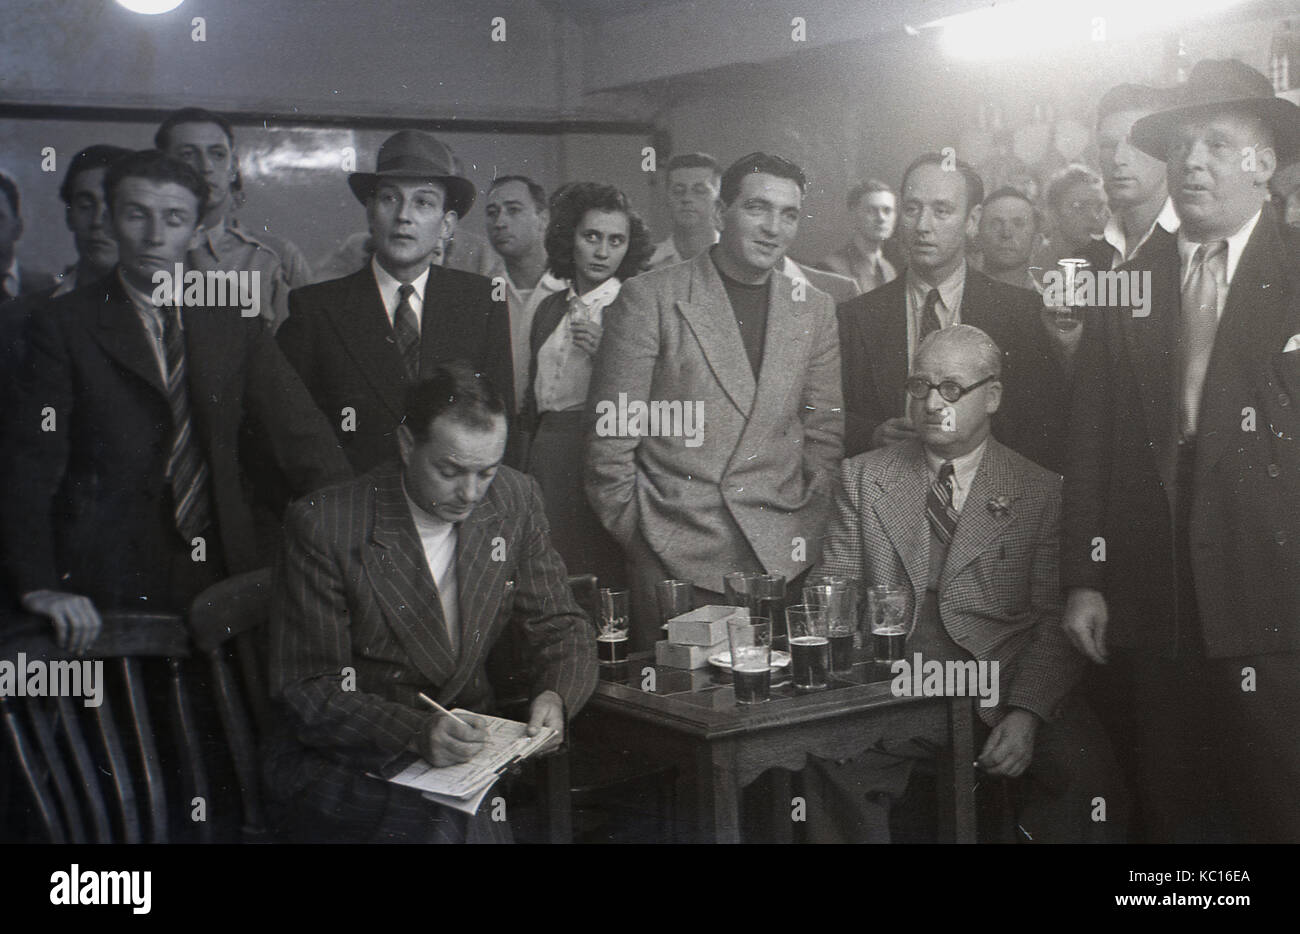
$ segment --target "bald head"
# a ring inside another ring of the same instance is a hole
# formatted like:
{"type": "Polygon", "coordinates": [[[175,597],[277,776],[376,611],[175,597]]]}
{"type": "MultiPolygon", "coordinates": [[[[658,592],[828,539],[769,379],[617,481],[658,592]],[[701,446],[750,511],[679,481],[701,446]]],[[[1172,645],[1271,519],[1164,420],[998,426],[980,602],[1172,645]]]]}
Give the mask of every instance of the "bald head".
{"type": "Polygon", "coordinates": [[[1000,379],[1002,355],[998,346],[984,331],[969,325],[957,325],[932,332],[921,344],[914,359],[911,376],[925,380],[931,387],[924,398],[908,397],[910,420],[927,450],[945,460],[959,457],[975,449],[988,437],[992,417],[1000,406],[1002,387],[1000,379]],[[945,383],[955,383],[962,391],[956,401],[946,400],[938,387],[945,383]]]}
{"type": "Polygon", "coordinates": [[[976,327],[964,323],[934,331],[920,344],[916,356],[917,366],[930,354],[947,354],[963,363],[968,362],[979,379],[989,375],[1000,376],[1002,355],[999,347],[987,333],[976,327]]]}

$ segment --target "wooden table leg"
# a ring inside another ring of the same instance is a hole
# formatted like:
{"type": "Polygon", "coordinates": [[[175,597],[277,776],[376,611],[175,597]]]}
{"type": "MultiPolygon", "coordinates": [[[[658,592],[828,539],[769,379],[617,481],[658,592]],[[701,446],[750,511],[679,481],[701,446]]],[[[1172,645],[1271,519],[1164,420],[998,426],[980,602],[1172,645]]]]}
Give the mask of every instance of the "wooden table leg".
{"type": "Polygon", "coordinates": [[[740,843],[739,810],[740,796],[734,759],[735,755],[734,745],[729,740],[710,743],[700,743],[696,755],[696,782],[697,828],[700,842],[740,843]]]}

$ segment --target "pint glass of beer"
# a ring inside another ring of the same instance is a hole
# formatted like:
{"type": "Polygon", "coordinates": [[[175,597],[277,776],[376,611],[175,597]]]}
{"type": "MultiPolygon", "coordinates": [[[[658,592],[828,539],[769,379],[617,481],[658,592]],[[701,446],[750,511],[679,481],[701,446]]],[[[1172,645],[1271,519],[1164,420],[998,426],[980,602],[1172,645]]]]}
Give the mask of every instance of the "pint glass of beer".
{"type": "Polygon", "coordinates": [[[832,673],[845,674],[852,672],[854,660],[855,637],[857,629],[856,611],[853,598],[852,582],[848,578],[832,577],[822,577],[803,586],[804,604],[821,608],[826,612],[829,631],[832,673]]]}
{"type": "Polygon", "coordinates": [[[881,662],[892,662],[903,659],[906,639],[910,632],[912,621],[907,611],[910,594],[906,588],[887,585],[876,585],[868,590],[868,613],[872,637],[874,658],[881,662]]]}
{"type": "Polygon", "coordinates": [[[738,704],[751,704],[766,701],[770,698],[771,675],[770,671],[771,625],[769,620],[742,614],[738,614],[728,619],[728,630],[735,697],[738,704]]]}
{"type": "Polygon", "coordinates": [[[601,617],[599,621],[599,631],[597,639],[598,661],[605,665],[618,665],[626,662],[628,657],[628,643],[630,626],[629,607],[629,595],[627,591],[602,588],[600,592],[601,617]]]}
{"type": "Polygon", "coordinates": [[[673,618],[689,612],[693,609],[694,585],[692,581],[672,579],[661,581],[656,584],[656,597],[661,619],[665,625],[673,618]]]}
{"type": "Polygon", "coordinates": [[[830,638],[827,609],[821,607],[802,604],[788,608],[787,614],[792,682],[796,691],[819,690],[827,687],[830,664],[830,638]]]}

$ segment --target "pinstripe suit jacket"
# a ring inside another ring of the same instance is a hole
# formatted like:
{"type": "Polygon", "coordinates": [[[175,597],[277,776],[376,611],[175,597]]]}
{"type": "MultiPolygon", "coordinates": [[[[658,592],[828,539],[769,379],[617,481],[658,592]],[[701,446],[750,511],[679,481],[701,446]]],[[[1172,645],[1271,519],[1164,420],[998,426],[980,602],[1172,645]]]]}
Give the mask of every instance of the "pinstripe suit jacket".
{"type": "Polygon", "coordinates": [[[352,795],[366,770],[377,770],[411,748],[414,735],[432,724],[434,715],[416,701],[421,690],[444,704],[489,713],[494,698],[483,667],[490,650],[511,620],[519,626],[532,656],[531,695],[556,690],[572,717],[592,693],[596,680],[594,632],[569,593],[564,564],[549,542],[544,510],[535,481],[503,465],[482,502],[459,524],[456,563],[461,626],[460,655],[451,652],[439,597],[402,490],[400,465],[390,462],[350,483],[329,487],[293,504],[286,515],[286,540],[273,591],[269,676],[271,693],[280,710],[280,727],[267,744],[265,770],[273,797],[307,796],[317,810],[332,814],[336,803],[352,795]],[[347,668],[355,672],[355,685],[346,684],[347,668]]]}
{"type": "MultiPolygon", "coordinates": [[[[950,637],[979,660],[999,660],[1000,700],[999,707],[978,709],[990,726],[1002,718],[1008,706],[1024,707],[1047,721],[1081,674],[1082,659],[1070,645],[1060,625],[1061,595],[1058,581],[1061,479],[990,438],[960,516],[939,583],[939,615],[950,637]],[[995,497],[1005,497],[1006,510],[988,508],[995,497]]],[[[865,584],[909,587],[918,609],[927,586],[930,534],[924,508],[930,480],[923,450],[916,440],[870,451],[846,460],[818,570],[859,579],[865,584]]]]}

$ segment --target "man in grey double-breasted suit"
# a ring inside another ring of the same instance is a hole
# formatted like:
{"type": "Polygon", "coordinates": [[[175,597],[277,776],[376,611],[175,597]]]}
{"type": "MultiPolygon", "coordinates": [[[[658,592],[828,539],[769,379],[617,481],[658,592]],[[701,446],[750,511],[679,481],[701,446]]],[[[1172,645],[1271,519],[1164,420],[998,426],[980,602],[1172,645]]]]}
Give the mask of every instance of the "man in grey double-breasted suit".
{"type": "Polygon", "coordinates": [[[721,188],[723,230],[718,244],[695,259],[630,279],[607,313],[588,402],[591,424],[586,455],[586,489],[595,513],[627,551],[632,579],[632,649],[650,648],[660,630],[653,583],[669,577],[694,581],[699,601],[717,602],[724,573],[739,570],[783,574],[791,583],[815,561],[842,452],[843,419],[838,334],[833,302],[824,293],[777,270],[798,228],[806,179],[798,167],[778,157],[756,152],[737,161],[724,173],[721,188]]]}

